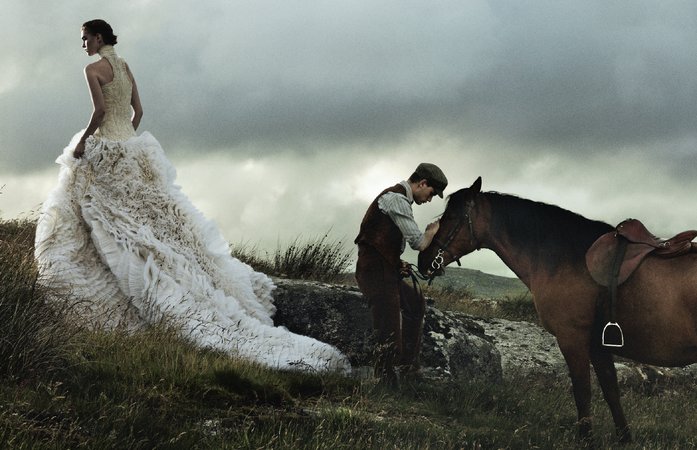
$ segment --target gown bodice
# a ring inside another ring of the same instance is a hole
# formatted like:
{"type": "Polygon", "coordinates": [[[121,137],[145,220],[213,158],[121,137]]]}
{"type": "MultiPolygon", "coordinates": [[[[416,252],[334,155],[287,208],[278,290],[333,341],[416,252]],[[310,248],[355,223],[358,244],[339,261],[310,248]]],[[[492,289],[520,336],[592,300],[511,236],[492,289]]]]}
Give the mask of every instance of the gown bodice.
{"type": "Polygon", "coordinates": [[[106,113],[99,129],[95,132],[95,136],[114,141],[125,140],[136,135],[131,120],[132,114],[131,101],[133,86],[127,70],[125,61],[117,55],[112,45],[103,45],[98,53],[109,62],[113,71],[113,80],[102,87],[105,104],[106,113]]]}

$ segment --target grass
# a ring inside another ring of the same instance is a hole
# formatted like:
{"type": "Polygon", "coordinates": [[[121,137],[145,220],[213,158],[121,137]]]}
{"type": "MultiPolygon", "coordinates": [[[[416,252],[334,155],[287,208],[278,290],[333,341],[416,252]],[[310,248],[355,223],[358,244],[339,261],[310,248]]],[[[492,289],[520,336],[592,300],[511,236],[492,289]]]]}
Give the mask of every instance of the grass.
{"type": "Polygon", "coordinates": [[[316,237],[306,241],[297,238],[284,248],[278,247],[274,255],[260,255],[258,248],[244,244],[233,246],[231,252],[233,256],[247,263],[258,271],[271,275],[280,277],[302,279],[308,279],[327,282],[337,281],[343,277],[351,260],[352,252],[346,249],[344,243],[340,240],[331,239],[328,233],[320,237],[316,237]]]}
{"type": "Polygon", "coordinates": [[[25,220],[0,222],[0,322],[2,329],[0,336],[0,376],[22,379],[38,373],[50,373],[61,366],[71,342],[75,330],[62,322],[68,305],[59,301],[48,301],[50,295],[37,282],[38,274],[33,255],[34,223],[25,220]]]}
{"type": "Polygon", "coordinates": [[[436,286],[426,286],[423,293],[432,299],[436,308],[443,310],[462,312],[473,316],[487,318],[495,317],[515,321],[524,321],[538,323],[537,315],[530,293],[516,295],[493,300],[477,298],[468,291],[449,286],[440,287],[436,286]]]}
{"type": "MultiPolygon", "coordinates": [[[[0,288],[0,318],[3,328],[0,365],[0,448],[29,449],[419,449],[577,448],[574,407],[568,380],[530,377],[491,383],[460,380],[439,382],[416,380],[404,383],[401,390],[389,390],[371,380],[274,371],[231,358],[224,354],[198,349],[180,337],[176,329],[164,323],[133,333],[81,329],[63,321],[63,312],[36,283],[36,269],[32,257],[33,224],[29,222],[0,222],[0,258],[2,273],[0,288]]],[[[622,449],[677,449],[697,446],[697,422],[687,419],[697,416],[697,395],[692,382],[673,380],[652,388],[642,384],[623,386],[623,403],[637,442],[622,449]]],[[[608,409],[595,386],[592,408],[595,419],[595,444],[601,448],[618,448],[608,409]]],[[[512,315],[527,314],[525,305],[512,306],[512,315]]],[[[453,293],[450,301],[453,307],[467,302],[453,293]]]]}
{"type": "MultiPolygon", "coordinates": [[[[370,382],[274,372],[228,360],[221,355],[204,354],[179,343],[172,343],[178,352],[156,353],[163,341],[156,333],[136,338],[136,343],[122,337],[111,338],[80,366],[83,373],[68,381],[2,388],[3,409],[0,415],[0,443],[18,448],[103,448],[326,449],[575,448],[575,414],[567,382],[543,379],[520,379],[495,384],[459,382],[439,383],[413,382],[399,391],[388,391],[370,382]],[[148,353],[159,355],[145,363],[139,360],[148,353]],[[123,358],[139,361],[132,365],[124,364],[123,358]]],[[[697,412],[697,398],[689,386],[678,386],[666,393],[650,395],[629,391],[623,397],[626,410],[635,426],[637,443],[622,448],[685,448],[696,444],[697,427],[690,423],[680,424],[681,419],[697,412]]],[[[598,397],[592,403],[596,420],[596,442],[602,449],[616,446],[606,406],[598,397]]]]}

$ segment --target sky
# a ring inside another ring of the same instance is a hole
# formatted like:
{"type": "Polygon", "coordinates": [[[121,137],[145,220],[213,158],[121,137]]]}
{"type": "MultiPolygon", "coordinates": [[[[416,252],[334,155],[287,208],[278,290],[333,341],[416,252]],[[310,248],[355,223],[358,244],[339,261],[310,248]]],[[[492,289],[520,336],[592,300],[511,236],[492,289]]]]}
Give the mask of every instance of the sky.
{"type": "MultiPolygon", "coordinates": [[[[101,18],[110,22],[119,38],[116,49],[134,71],[145,113],[140,129],[156,136],[178,172],[177,183],[201,212],[217,223],[228,242],[272,252],[296,239],[312,239],[327,234],[354,252],[353,241],[367,206],[382,189],[408,177],[421,161],[438,164],[449,179],[446,195],[483,177],[483,190],[499,191],[553,204],[613,225],[628,217],[640,218],[652,232],[665,237],[697,226],[697,3],[692,0],[534,0],[435,0],[253,0],[134,0],[126,2],[4,0],[0,21],[0,218],[34,217],[56,181],[59,167],[53,162],[74,134],[86,126],[92,109],[82,69],[93,60],[81,50],[80,25],[87,20],[101,18]]],[[[514,276],[492,252],[484,250],[461,259],[464,266],[499,275],[514,276]]],[[[446,203],[437,198],[429,204],[414,207],[415,218],[423,228],[441,213],[446,203]]],[[[404,258],[415,262],[415,252],[407,252],[404,258]]]]}

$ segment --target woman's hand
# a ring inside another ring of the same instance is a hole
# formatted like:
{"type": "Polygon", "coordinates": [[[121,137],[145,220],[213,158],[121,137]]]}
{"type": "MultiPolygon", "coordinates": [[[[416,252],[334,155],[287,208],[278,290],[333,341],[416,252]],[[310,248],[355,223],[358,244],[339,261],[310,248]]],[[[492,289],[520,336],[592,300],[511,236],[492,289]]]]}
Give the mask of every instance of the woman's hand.
{"type": "Polygon", "coordinates": [[[74,158],[78,159],[82,157],[84,155],[85,149],[85,142],[81,141],[79,141],[74,150],[73,153],[74,158]]]}

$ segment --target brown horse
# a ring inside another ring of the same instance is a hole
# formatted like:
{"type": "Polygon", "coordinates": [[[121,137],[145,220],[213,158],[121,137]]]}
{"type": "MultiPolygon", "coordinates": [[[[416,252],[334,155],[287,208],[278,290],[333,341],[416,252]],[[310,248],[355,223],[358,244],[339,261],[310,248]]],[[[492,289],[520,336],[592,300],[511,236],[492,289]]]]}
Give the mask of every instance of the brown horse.
{"type": "Polygon", "coordinates": [[[492,249],[530,290],[541,324],[555,336],[569,369],[578,416],[579,432],[583,439],[591,439],[590,401],[591,397],[590,362],[594,368],[606,401],[611,411],[619,439],[624,442],[632,440],[621,405],[613,353],[647,364],[665,366],[682,366],[697,362],[697,252],[670,259],[648,256],[628,280],[619,288],[616,306],[616,319],[623,329],[625,343],[623,347],[609,348],[601,346],[602,325],[608,321],[607,290],[593,280],[586,266],[585,255],[590,246],[602,235],[615,229],[608,224],[591,220],[558,207],[495,192],[481,192],[481,177],[472,186],[453,193],[440,220],[440,228],[431,245],[419,254],[419,271],[432,277],[441,273],[443,267],[462,256],[481,248],[492,249]]]}

